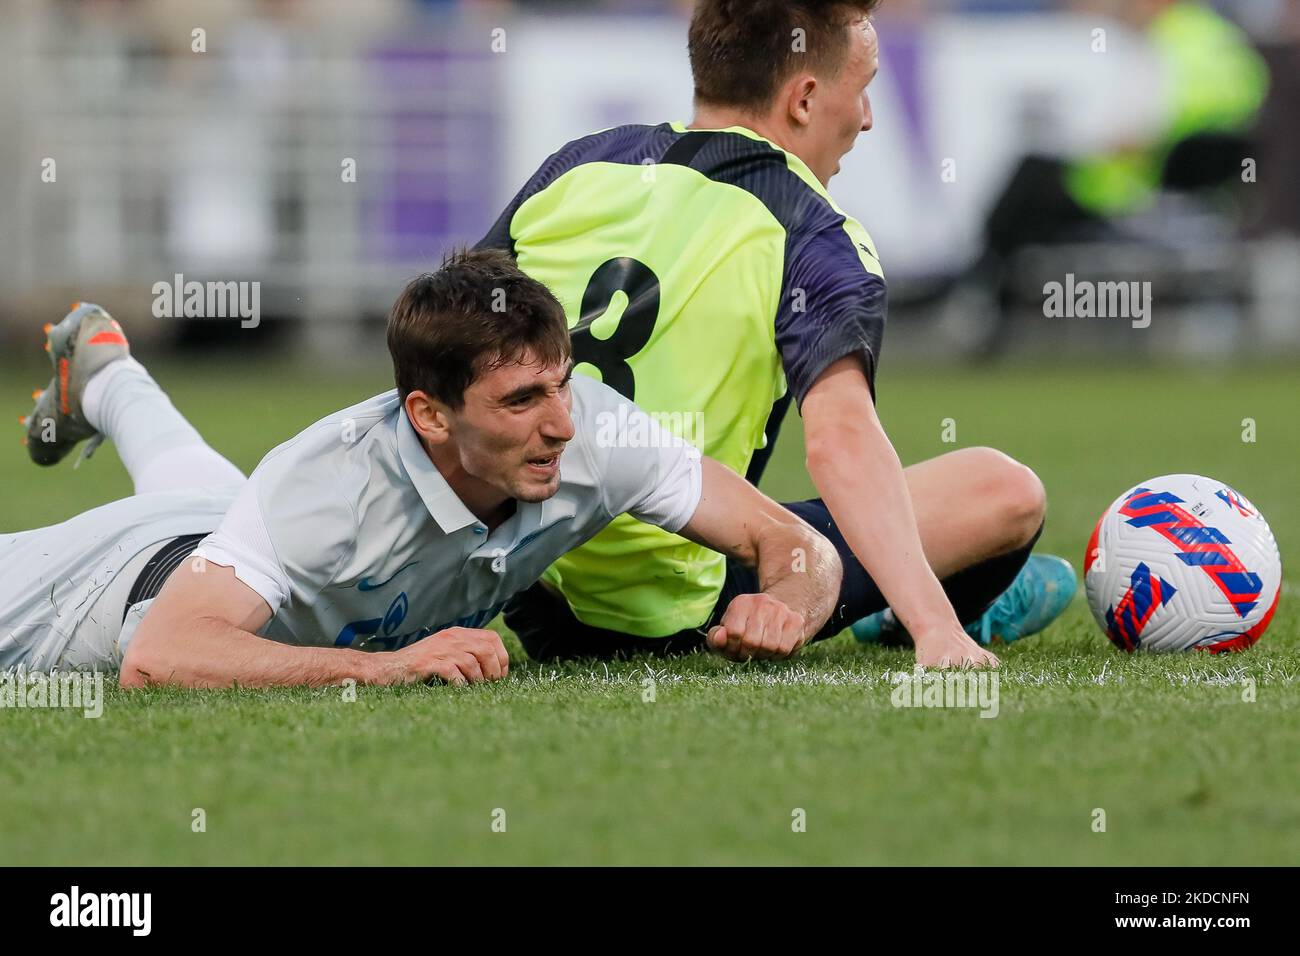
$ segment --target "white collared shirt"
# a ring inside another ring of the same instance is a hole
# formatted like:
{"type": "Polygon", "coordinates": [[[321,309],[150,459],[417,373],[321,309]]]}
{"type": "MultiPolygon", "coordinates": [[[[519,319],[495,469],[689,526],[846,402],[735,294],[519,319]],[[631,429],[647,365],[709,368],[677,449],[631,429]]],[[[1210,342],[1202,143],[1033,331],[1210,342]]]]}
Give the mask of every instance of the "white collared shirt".
{"type": "Polygon", "coordinates": [[[261,634],[284,643],[391,651],[451,625],[480,627],[493,618],[509,597],[532,584],[557,557],[587,540],[623,511],[675,533],[692,518],[701,496],[701,461],[695,448],[664,433],[658,424],[609,387],[577,375],[571,381],[575,435],[561,455],[559,491],[541,503],[519,502],[513,515],[490,533],[459,499],[430,460],[393,390],[319,421],[264,457],[217,528],[194,552],[208,561],[233,568],[237,578],[267,601],[274,614],[261,634]]]}

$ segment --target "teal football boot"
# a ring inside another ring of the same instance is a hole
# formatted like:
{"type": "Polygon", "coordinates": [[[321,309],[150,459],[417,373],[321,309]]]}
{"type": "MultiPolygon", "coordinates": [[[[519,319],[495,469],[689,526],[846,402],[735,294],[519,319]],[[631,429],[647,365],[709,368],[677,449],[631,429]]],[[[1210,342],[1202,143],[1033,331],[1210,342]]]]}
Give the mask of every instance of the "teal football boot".
{"type": "MultiPolygon", "coordinates": [[[[966,632],[979,643],[986,646],[995,642],[1009,643],[1043,630],[1064,611],[1074,597],[1078,584],[1074,570],[1068,561],[1057,556],[1032,554],[1011,585],[1000,595],[980,618],[965,627],[966,632]]],[[[880,644],[886,646],[904,646],[908,641],[906,633],[888,609],[855,622],[850,628],[858,642],[880,644]]]]}
{"type": "Polygon", "coordinates": [[[858,642],[877,644],[888,647],[908,646],[911,640],[906,631],[895,619],[891,610],[887,608],[857,621],[851,625],[850,630],[858,642]]]}
{"type": "Polygon", "coordinates": [[[1070,561],[1057,556],[1033,554],[1008,589],[1001,594],[981,617],[965,627],[966,632],[982,645],[987,646],[995,642],[1010,643],[1043,630],[1067,608],[1077,591],[1078,581],[1070,561]]]}

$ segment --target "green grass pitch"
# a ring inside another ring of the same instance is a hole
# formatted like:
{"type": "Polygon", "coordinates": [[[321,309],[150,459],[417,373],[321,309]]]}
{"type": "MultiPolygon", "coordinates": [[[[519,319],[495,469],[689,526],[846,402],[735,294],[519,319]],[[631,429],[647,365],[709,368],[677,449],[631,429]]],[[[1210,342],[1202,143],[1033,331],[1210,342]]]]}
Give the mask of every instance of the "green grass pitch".
{"type": "MultiPolygon", "coordinates": [[[[354,703],[338,691],[110,693],[100,720],[67,711],[0,710],[0,861],[9,864],[490,864],[494,863],[1149,864],[1285,864],[1300,856],[1294,740],[1300,727],[1300,618],[1290,584],[1271,628],[1255,650],[1226,657],[1122,655],[1109,648],[1080,598],[1050,631],[1004,650],[999,716],[981,720],[973,710],[894,708],[887,674],[911,666],[908,653],[860,648],[845,634],[788,663],[735,666],[712,658],[556,667],[529,665],[511,636],[513,671],[508,682],[472,688],[359,689],[354,703]],[[192,830],[195,809],[204,810],[206,831],[192,830]],[[1096,809],[1105,811],[1105,832],[1095,832],[1096,809]]],[[[1290,570],[1300,556],[1295,367],[1163,369],[1065,366],[975,371],[892,366],[886,361],[879,385],[881,412],[905,463],[966,445],[994,444],[1036,468],[1048,488],[1051,510],[1040,548],[1079,561],[1092,523],[1110,499],[1138,480],[1178,470],[1210,474],[1240,487],[1268,516],[1290,570]],[[940,441],[948,417],[956,422],[956,445],[940,441]],[[1241,440],[1246,418],[1254,419],[1257,441],[1241,440]]],[[[386,387],[383,369],[336,379],[276,366],[199,366],[169,363],[154,370],[175,401],[216,447],[248,471],[265,451],[315,418],[386,387]]],[[[109,446],[81,469],[38,470],[25,461],[16,424],[10,451],[0,458],[0,532],[38,526],[130,492],[109,446]]],[[[794,421],[777,448],[765,488],[779,498],[810,496],[794,421]]],[[[3,399],[18,416],[41,369],[0,366],[3,399]]]]}

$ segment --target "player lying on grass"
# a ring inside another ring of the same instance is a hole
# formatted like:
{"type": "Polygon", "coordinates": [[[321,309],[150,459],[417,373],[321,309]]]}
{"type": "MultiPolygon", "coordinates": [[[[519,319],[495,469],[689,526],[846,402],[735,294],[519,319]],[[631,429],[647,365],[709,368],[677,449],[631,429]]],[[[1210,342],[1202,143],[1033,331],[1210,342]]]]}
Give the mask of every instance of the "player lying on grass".
{"type": "Polygon", "coordinates": [[[0,668],[120,668],[121,685],[171,684],[198,687],[334,684],[348,678],[371,684],[499,679],[508,673],[507,653],[496,633],[481,629],[511,595],[533,583],[548,564],[625,512],[756,566],[763,591],[738,596],[710,637],[712,646],[732,658],[787,656],[820,628],[830,613],[841,577],[838,556],[827,540],[730,471],[665,433],[610,388],[571,375],[570,343],[562,308],[543,286],[520,273],[507,255],[490,251],[453,256],[438,273],[412,281],[393,307],[387,333],[398,388],[321,420],[267,455],[249,480],[201,440],[129,351],[121,327],[97,306],[83,304],[48,333],[56,377],[39,398],[29,426],[29,451],[43,465],[59,460],[82,438],[112,437],[138,493],[56,526],[0,538],[0,668]],[[629,421],[623,433],[609,423],[629,421]]]}
{"type": "MultiPolygon", "coordinates": [[[[877,70],[877,41],[868,16],[876,1],[698,0],[688,43],[697,97],[694,123],[617,127],[568,143],[542,165],[479,244],[511,251],[525,272],[549,285],[568,313],[579,373],[596,375],[647,410],[704,424],[704,452],[756,482],[791,397],[804,417],[808,471],[821,497],[787,505],[835,543],[846,569],[835,613],[817,637],[828,637],[851,625],[862,640],[913,641],[921,665],[996,663],[984,646],[1039,631],[1066,607],[1076,587],[1073,571],[1061,558],[1029,557],[1046,513],[1044,488],[1031,469],[990,448],[963,449],[904,469],[876,414],[874,385],[886,312],[886,283],[866,230],[836,207],[825,188],[858,135],[873,123],[866,89],[877,70]]],[[[534,658],[682,651],[698,647],[733,595],[755,588],[751,572],[663,529],[648,527],[629,515],[565,558],[506,610],[506,620],[534,658]]]]}

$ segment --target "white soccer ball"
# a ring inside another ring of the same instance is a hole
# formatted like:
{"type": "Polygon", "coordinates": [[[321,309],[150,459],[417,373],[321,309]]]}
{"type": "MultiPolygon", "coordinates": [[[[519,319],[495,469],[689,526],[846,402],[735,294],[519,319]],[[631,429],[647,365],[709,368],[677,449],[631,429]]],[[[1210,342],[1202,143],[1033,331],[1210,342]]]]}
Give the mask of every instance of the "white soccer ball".
{"type": "Polygon", "coordinates": [[[1196,475],[1179,474],[1153,478],[1122,494],[1101,516],[1088,543],[1084,566],[1085,588],[1092,613],[1113,644],[1124,650],[1178,651],[1196,649],[1214,653],[1241,650],[1254,644],[1271,622],[1280,594],[1281,563],[1276,541],[1265,519],[1246,498],[1222,482],[1196,475]]]}

